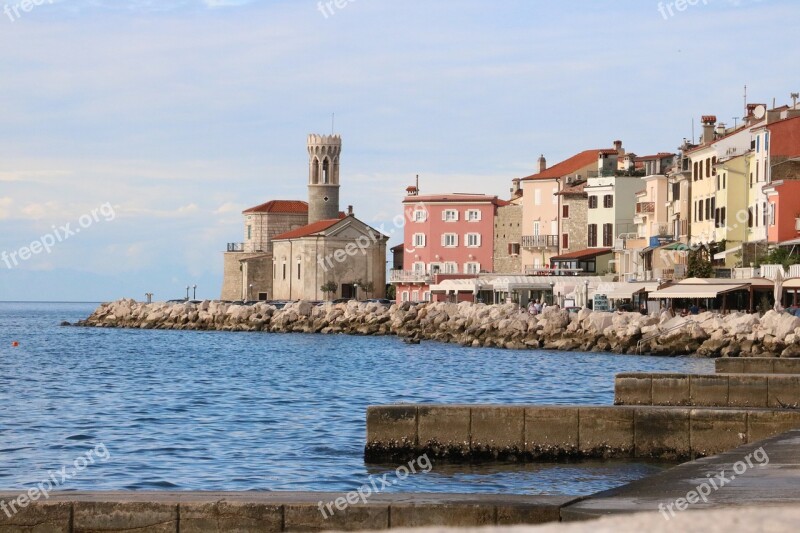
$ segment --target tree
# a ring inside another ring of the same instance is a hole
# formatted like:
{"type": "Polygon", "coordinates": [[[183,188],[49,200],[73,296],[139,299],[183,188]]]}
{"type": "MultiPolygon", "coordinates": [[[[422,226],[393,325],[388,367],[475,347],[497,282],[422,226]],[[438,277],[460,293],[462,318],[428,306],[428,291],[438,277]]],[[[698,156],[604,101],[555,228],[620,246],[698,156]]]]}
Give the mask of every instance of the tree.
{"type": "Polygon", "coordinates": [[[338,286],[334,281],[329,281],[327,282],[321,286],[320,290],[325,294],[326,294],[326,298],[329,294],[337,292],[338,286]]]}
{"type": "Polygon", "coordinates": [[[374,292],[375,288],[374,287],[374,282],[370,281],[362,284],[359,284],[363,289],[367,295],[367,299],[369,299],[370,295],[374,292]]]}
{"type": "Polygon", "coordinates": [[[702,246],[688,252],[687,277],[710,278],[714,277],[714,272],[712,264],[709,258],[709,250],[702,246]]]}

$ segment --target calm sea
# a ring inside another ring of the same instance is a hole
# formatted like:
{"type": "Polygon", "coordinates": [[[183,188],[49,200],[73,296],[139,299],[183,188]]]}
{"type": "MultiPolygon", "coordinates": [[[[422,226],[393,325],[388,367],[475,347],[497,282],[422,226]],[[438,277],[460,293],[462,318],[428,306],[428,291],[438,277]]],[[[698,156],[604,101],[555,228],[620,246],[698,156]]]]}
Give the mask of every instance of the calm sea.
{"type": "MultiPolygon", "coordinates": [[[[393,471],[394,465],[370,466],[363,464],[366,406],[402,402],[471,403],[612,404],[614,373],[629,371],[711,372],[712,361],[702,360],[465,348],[443,344],[407,345],[394,338],[207,332],[142,331],[59,327],[61,320],[73,322],[90,315],[96,304],[42,303],[0,303],[0,489],[19,489],[39,483],[99,445],[105,445],[111,458],[88,466],[62,485],[63,490],[284,490],[351,491],[368,482],[369,476],[393,471]]],[[[401,492],[427,492],[547,494],[590,494],[648,475],[664,466],[626,461],[592,462],[561,464],[435,466],[431,473],[413,475],[387,490],[401,492]]]]}

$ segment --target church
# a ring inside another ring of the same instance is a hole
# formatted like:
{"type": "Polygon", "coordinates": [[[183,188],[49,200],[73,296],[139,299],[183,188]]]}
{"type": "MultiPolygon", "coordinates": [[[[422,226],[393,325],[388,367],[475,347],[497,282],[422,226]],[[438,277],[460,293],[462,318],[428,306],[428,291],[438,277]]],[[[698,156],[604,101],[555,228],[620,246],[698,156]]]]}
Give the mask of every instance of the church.
{"type": "Polygon", "coordinates": [[[247,300],[322,300],[330,298],[351,298],[360,299],[385,297],[386,283],[386,245],[389,238],[355,217],[351,206],[343,213],[339,204],[341,139],[340,135],[321,135],[311,134],[307,143],[309,163],[307,200],[273,200],[243,211],[244,242],[228,244],[224,257],[224,275],[221,298],[228,301],[247,300]]]}

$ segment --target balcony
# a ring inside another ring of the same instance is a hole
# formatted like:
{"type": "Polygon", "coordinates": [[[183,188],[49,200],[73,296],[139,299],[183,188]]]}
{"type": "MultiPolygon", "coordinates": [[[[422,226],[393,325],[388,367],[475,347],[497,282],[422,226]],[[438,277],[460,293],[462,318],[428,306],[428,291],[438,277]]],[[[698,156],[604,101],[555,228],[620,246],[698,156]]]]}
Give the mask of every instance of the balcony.
{"type": "Polygon", "coordinates": [[[227,252],[231,252],[242,253],[245,251],[245,244],[243,243],[228,243],[227,246],[227,252]]]}
{"type": "Polygon", "coordinates": [[[558,249],[559,245],[559,240],[557,235],[529,235],[527,236],[522,236],[522,247],[530,249],[535,248],[539,249],[548,248],[558,249]]]}
{"type": "Polygon", "coordinates": [[[414,283],[429,284],[432,280],[432,276],[425,272],[419,271],[391,270],[390,273],[390,283],[414,283]]]}
{"type": "Polygon", "coordinates": [[[636,209],[635,213],[638,215],[645,214],[651,214],[655,212],[655,202],[638,202],[636,205],[636,209]]]}

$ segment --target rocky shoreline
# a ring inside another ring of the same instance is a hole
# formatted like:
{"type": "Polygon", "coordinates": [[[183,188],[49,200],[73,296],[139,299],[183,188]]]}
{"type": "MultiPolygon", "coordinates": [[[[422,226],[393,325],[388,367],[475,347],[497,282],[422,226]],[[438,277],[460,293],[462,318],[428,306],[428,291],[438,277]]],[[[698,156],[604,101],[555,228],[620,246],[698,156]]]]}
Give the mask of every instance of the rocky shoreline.
{"type": "Polygon", "coordinates": [[[241,305],[212,301],[197,303],[140,303],[133,300],[121,300],[101,305],[90,317],[74,325],[88,327],[289,333],[294,332],[328,334],[371,335],[396,335],[414,342],[426,340],[460,344],[464,346],[599,352],[626,354],[637,353],[664,356],[737,357],[800,357],[800,318],[770,310],[763,316],[739,313],[720,315],[708,313],[683,318],[644,316],[638,313],[612,313],[583,310],[575,314],[551,307],[537,317],[521,311],[513,304],[495,306],[467,303],[398,304],[387,306],[378,303],[314,304],[307,302],[294,302],[281,309],[265,303],[241,305]]]}

